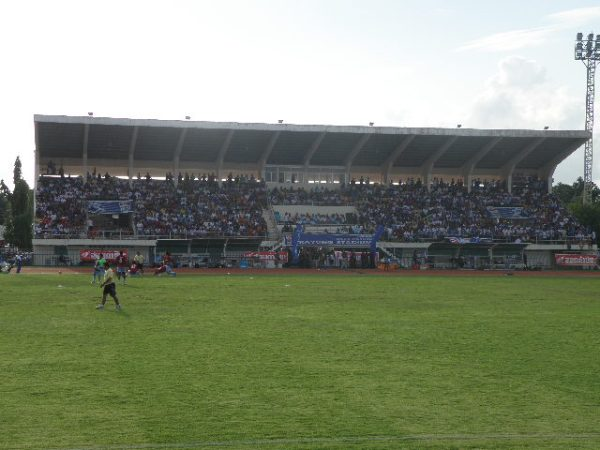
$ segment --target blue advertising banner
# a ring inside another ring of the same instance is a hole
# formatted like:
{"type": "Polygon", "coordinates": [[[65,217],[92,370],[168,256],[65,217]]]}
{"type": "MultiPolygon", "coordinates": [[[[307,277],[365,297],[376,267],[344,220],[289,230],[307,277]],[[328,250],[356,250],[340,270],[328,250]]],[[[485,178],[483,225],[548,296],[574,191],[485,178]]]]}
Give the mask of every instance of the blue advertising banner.
{"type": "Polygon", "coordinates": [[[108,200],[110,201],[92,201],[88,202],[88,214],[120,214],[129,213],[133,212],[132,201],[108,200]]]}
{"type": "Polygon", "coordinates": [[[299,251],[300,247],[328,247],[347,248],[351,247],[370,248],[371,254],[376,252],[377,241],[383,236],[384,226],[379,226],[374,235],[330,234],[317,234],[303,233],[303,226],[298,224],[292,236],[292,250],[293,262],[298,263],[299,251]]]}
{"type": "Polygon", "coordinates": [[[487,209],[491,217],[498,219],[525,219],[529,218],[524,212],[522,207],[494,207],[488,206],[487,209]]]}
{"type": "Polygon", "coordinates": [[[315,234],[301,234],[298,239],[297,245],[302,246],[333,247],[331,246],[340,247],[370,247],[372,239],[372,235],[337,235],[315,234]]]}

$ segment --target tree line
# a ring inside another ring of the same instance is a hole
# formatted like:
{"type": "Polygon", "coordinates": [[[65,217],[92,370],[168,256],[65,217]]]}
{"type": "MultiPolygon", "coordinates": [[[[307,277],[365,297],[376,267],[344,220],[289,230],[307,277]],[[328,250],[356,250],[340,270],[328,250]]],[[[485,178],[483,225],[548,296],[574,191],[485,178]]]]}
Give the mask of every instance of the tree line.
{"type": "Polygon", "coordinates": [[[583,205],[582,197],[583,199],[584,179],[580,177],[571,185],[560,183],[553,186],[553,192],[583,226],[588,227],[596,233],[596,237],[600,238],[600,190],[595,183],[593,185],[591,195],[591,201],[588,205],[583,205]]]}

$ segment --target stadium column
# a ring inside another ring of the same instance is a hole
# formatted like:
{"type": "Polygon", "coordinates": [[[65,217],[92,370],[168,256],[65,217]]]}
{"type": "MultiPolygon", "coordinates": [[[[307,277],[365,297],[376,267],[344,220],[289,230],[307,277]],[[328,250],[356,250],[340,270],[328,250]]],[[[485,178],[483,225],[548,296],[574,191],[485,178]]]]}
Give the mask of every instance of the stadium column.
{"type": "Polygon", "coordinates": [[[85,184],[87,181],[87,175],[89,171],[88,164],[88,152],[89,130],[89,124],[84,124],[84,131],[83,144],[82,153],[83,183],[85,184]]]}
{"type": "Polygon", "coordinates": [[[37,210],[37,203],[36,199],[37,195],[37,186],[40,173],[40,157],[39,152],[40,154],[39,140],[38,127],[37,122],[34,127],[35,150],[34,151],[34,165],[35,163],[34,172],[34,179],[33,184],[34,182],[33,188],[34,192],[33,199],[33,207],[34,215],[37,210]]]}
{"type": "Polygon", "coordinates": [[[304,182],[308,182],[308,168],[312,157],[318,149],[326,134],[326,132],[321,132],[312,143],[306,152],[303,159],[304,175],[304,182]]]}
{"type": "Polygon", "coordinates": [[[431,181],[433,168],[435,164],[438,160],[454,143],[458,138],[458,136],[450,136],[425,162],[422,167],[422,177],[425,185],[428,191],[432,190],[431,189],[431,181]]]}
{"type": "Polygon", "coordinates": [[[130,143],[128,157],[128,176],[130,185],[133,176],[134,166],[133,168],[134,162],[134,158],[135,148],[138,134],[139,126],[135,126],[133,129],[131,138],[130,143]]]}
{"type": "Polygon", "coordinates": [[[223,143],[221,147],[218,155],[217,160],[216,174],[218,182],[223,178],[222,169],[223,164],[225,156],[229,148],[232,139],[234,134],[234,130],[229,130],[223,143]]]}
{"type": "Polygon", "coordinates": [[[372,131],[363,135],[356,143],[347,157],[345,161],[345,174],[346,180],[350,180],[350,169],[355,158],[361,150],[372,135],[372,131]]]}
{"type": "Polygon", "coordinates": [[[515,169],[517,165],[537,148],[544,142],[545,138],[538,138],[526,146],[512,158],[501,168],[501,172],[504,176],[506,180],[507,188],[508,193],[512,193],[512,177],[515,169]]]}
{"type": "Polygon", "coordinates": [[[467,190],[470,194],[472,187],[472,177],[474,169],[479,161],[493,149],[502,139],[501,136],[496,138],[494,138],[478,150],[462,167],[463,181],[467,188],[467,190]]]}
{"type": "Polygon", "coordinates": [[[177,186],[179,178],[178,174],[180,169],[180,157],[183,145],[187,131],[187,128],[183,128],[178,139],[177,145],[174,152],[173,167],[174,180],[175,186],[177,186]]]}
{"type": "Polygon", "coordinates": [[[382,165],[384,181],[387,185],[390,182],[391,172],[396,161],[405,151],[417,135],[407,135],[395,148],[382,165]]]}

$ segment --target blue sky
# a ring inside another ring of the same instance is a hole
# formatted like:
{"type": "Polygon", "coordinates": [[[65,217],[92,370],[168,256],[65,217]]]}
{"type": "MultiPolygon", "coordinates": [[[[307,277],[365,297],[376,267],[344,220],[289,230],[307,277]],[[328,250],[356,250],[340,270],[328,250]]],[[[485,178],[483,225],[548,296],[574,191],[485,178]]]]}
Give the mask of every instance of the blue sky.
{"type": "MultiPolygon", "coordinates": [[[[283,118],[287,123],[348,124],[392,126],[429,126],[486,128],[583,129],[585,116],[585,67],[572,59],[575,33],[600,32],[600,4],[590,1],[393,1],[289,0],[235,1],[24,1],[1,3],[0,52],[3,69],[0,73],[0,121],[4,164],[0,168],[0,176],[12,187],[12,169],[15,156],[20,155],[26,180],[33,183],[33,114],[85,115],[92,110],[96,116],[143,118],[207,120],[274,123],[283,118]]],[[[570,183],[583,174],[583,147],[556,169],[555,180],[570,183]]],[[[600,180],[600,155],[594,163],[594,179],[600,180]]]]}

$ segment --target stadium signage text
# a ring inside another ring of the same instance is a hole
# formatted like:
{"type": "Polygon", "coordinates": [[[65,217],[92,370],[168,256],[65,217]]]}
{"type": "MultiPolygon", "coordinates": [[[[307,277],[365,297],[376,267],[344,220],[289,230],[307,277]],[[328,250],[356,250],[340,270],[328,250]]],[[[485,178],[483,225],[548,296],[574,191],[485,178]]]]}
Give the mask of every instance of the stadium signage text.
{"type": "Polygon", "coordinates": [[[555,261],[557,265],[564,266],[592,266],[596,265],[597,259],[596,255],[592,254],[555,254],[555,261]]]}
{"type": "Polygon", "coordinates": [[[288,259],[288,253],[284,251],[285,252],[265,251],[255,252],[245,252],[242,257],[249,258],[257,258],[262,261],[274,261],[277,259],[277,255],[279,256],[279,260],[284,263],[287,263],[288,259]]]}
{"type": "Polygon", "coordinates": [[[351,246],[370,247],[372,240],[372,235],[332,235],[328,236],[326,235],[304,234],[298,240],[298,245],[303,246],[351,246]]]}
{"type": "MultiPolygon", "coordinates": [[[[119,255],[120,250],[103,250],[82,249],[80,252],[80,261],[85,262],[94,262],[99,259],[99,255],[102,254],[107,261],[114,262],[119,255]]],[[[123,250],[124,257],[128,257],[128,253],[127,250],[123,250]]]]}

